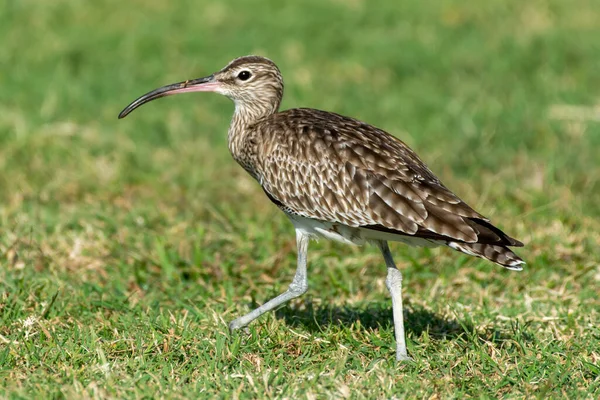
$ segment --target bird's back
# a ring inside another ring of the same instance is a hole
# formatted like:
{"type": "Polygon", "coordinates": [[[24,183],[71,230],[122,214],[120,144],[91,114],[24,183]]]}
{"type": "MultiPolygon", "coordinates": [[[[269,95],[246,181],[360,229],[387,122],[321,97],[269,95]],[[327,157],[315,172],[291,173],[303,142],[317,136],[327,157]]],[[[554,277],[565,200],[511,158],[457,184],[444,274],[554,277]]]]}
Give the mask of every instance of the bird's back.
{"type": "MultiPolygon", "coordinates": [[[[506,235],[444,186],[432,172],[406,144],[382,130],[360,121],[333,113],[311,109],[299,108],[273,114],[259,121],[251,127],[250,141],[257,144],[254,171],[268,197],[288,214],[304,218],[394,235],[400,238],[412,237],[447,244],[458,250],[502,263],[485,255],[485,249],[491,256],[492,250],[480,247],[487,244],[491,247],[522,246],[520,242],[506,235]]],[[[493,249],[496,253],[502,249],[493,249]]]]}

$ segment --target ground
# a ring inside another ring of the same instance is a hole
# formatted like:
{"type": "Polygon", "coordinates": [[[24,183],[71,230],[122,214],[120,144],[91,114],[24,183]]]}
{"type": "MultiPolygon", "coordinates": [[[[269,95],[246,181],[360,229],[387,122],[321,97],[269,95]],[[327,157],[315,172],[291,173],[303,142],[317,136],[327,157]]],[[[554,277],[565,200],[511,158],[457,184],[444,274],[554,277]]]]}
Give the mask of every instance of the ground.
{"type": "Polygon", "coordinates": [[[422,2],[310,1],[199,2],[198,1],[9,1],[0,14],[0,268],[0,398],[406,398],[599,398],[600,388],[600,172],[598,161],[600,142],[600,8],[595,0],[551,1],[422,2]],[[115,117],[132,99],[158,86],[210,74],[235,57],[252,53],[268,56],[279,64],[287,84],[283,107],[310,106],[353,116],[390,131],[414,148],[449,188],[526,246],[517,252],[529,263],[519,273],[445,249],[420,249],[394,244],[391,249],[404,276],[405,317],[411,363],[395,364],[391,304],[384,282],[386,269],[377,249],[321,242],[309,246],[309,293],[253,323],[246,332],[230,336],[226,323],[286,289],[296,268],[294,228],[227,153],[226,132],[233,106],[226,98],[204,93],[176,96],[147,104],[122,121],[115,117]]]}

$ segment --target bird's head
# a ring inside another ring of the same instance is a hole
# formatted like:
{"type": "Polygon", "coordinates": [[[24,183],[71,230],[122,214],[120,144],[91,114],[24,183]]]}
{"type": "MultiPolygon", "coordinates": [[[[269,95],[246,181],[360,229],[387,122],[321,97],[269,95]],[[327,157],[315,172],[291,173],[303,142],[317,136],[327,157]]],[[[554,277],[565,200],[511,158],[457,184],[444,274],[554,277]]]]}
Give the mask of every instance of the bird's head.
{"type": "Polygon", "coordinates": [[[219,71],[209,76],[185,81],[161,87],[145,94],[136,99],[119,114],[119,118],[123,118],[139,106],[158,98],[180,93],[193,92],[215,92],[227,96],[235,102],[237,112],[245,113],[254,118],[258,118],[276,112],[279,107],[283,93],[283,82],[280,71],[272,61],[266,58],[257,56],[246,56],[235,59],[219,71]]]}

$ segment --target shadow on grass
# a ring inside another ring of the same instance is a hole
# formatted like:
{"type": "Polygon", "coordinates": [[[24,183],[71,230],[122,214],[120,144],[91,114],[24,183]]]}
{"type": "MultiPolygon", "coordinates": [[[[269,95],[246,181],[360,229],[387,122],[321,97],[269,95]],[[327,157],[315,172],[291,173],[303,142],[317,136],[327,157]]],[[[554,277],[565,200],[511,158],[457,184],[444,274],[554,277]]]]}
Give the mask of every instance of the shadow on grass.
{"type": "MultiPolygon", "coordinates": [[[[298,310],[287,307],[280,308],[276,312],[277,318],[284,319],[287,324],[293,327],[302,327],[313,333],[323,332],[333,325],[349,326],[358,322],[366,329],[392,329],[392,307],[375,304],[363,306],[344,306],[322,305],[316,306],[309,300],[302,309],[298,310]]],[[[417,337],[426,331],[431,338],[438,339],[448,339],[452,340],[462,337],[466,338],[473,335],[476,330],[475,326],[469,322],[443,318],[430,311],[418,306],[405,306],[404,313],[406,332],[417,337]]],[[[493,342],[500,342],[511,338],[510,334],[491,328],[483,332],[479,331],[475,335],[482,340],[493,342]]]]}

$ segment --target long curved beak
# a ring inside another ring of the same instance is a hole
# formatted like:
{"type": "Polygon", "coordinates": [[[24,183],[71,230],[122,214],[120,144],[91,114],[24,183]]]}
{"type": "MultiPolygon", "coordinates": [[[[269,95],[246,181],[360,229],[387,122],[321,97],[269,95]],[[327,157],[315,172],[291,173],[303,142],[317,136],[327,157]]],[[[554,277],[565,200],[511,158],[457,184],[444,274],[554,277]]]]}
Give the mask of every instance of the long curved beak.
{"type": "Polygon", "coordinates": [[[217,90],[220,86],[220,83],[214,79],[214,75],[210,75],[210,76],[177,83],[164,86],[149,92],[139,97],[121,111],[118,117],[120,119],[125,117],[135,109],[144,104],[158,98],[180,93],[203,91],[209,92],[217,90]]]}

